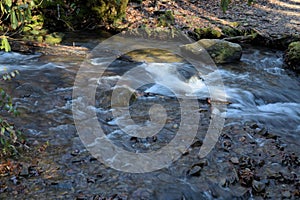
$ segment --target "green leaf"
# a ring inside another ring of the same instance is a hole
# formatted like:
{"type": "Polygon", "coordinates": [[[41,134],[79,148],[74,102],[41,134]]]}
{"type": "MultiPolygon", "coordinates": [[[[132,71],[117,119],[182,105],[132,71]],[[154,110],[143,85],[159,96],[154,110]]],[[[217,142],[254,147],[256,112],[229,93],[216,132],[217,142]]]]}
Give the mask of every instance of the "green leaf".
{"type": "Polygon", "coordinates": [[[14,30],[15,29],[18,27],[18,20],[17,19],[15,10],[12,10],[11,13],[11,17],[10,18],[11,22],[11,26],[14,30]]]}
{"type": "Polygon", "coordinates": [[[30,9],[26,9],[25,12],[25,16],[26,20],[31,21],[32,15],[31,14],[31,10],[30,9]]]}
{"type": "Polygon", "coordinates": [[[12,0],[5,0],[5,4],[9,7],[13,6],[12,5],[12,0]]]}
{"type": "Polygon", "coordinates": [[[6,13],[6,9],[4,7],[2,3],[0,3],[0,9],[2,13],[6,13]]]}
{"type": "Polygon", "coordinates": [[[0,134],[3,135],[4,135],[5,131],[5,127],[1,127],[1,131],[0,134]]]}
{"type": "Polygon", "coordinates": [[[7,37],[3,37],[2,40],[2,44],[1,49],[3,49],[3,47],[6,52],[11,51],[11,48],[9,43],[7,37]]]}
{"type": "Polygon", "coordinates": [[[3,100],[6,96],[6,92],[3,90],[1,90],[1,95],[3,100]]]}
{"type": "Polygon", "coordinates": [[[22,11],[18,9],[16,15],[17,13],[17,18],[19,22],[23,23],[24,22],[23,11],[22,11]]]}
{"type": "Polygon", "coordinates": [[[228,8],[229,4],[230,4],[231,0],[221,0],[221,7],[223,12],[225,13],[228,8]]]}

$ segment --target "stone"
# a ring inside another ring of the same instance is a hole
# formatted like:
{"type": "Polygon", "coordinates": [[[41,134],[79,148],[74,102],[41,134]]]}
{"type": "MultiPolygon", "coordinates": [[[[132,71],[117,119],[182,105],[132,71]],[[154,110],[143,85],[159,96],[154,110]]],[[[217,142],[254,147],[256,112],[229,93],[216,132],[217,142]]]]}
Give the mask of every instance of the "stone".
{"type": "Polygon", "coordinates": [[[283,192],[282,193],[282,197],[284,198],[288,198],[286,199],[291,198],[291,192],[289,191],[285,191],[283,192]]]}
{"type": "Polygon", "coordinates": [[[252,184],[252,188],[253,188],[255,192],[259,193],[264,191],[266,186],[265,183],[264,183],[260,181],[253,180],[252,184]]]}
{"type": "Polygon", "coordinates": [[[234,164],[239,164],[239,159],[237,157],[233,157],[229,160],[234,164]]]}
{"type": "Polygon", "coordinates": [[[193,176],[200,176],[202,168],[200,166],[196,165],[194,166],[188,171],[188,175],[193,176]]]}
{"type": "Polygon", "coordinates": [[[131,103],[136,100],[137,97],[135,92],[131,89],[126,87],[118,87],[114,89],[113,93],[113,97],[111,101],[111,106],[114,107],[126,107],[130,105],[130,103],[131,103]]]}
{"type": "Polygon", "coordinates": [[[191,44],[183,45],[180,47],[182,52],[189,55],[193,57],[198,57],[202,60],[207,59],[204,49],[206,50],[216,64],[224,64],[239,61],[242,55],[242,47],[238,44],[218,39],[203,39],[191,44]]]}
{"type": "Polygon", "coordinates": [[[285,53],[285,61],[286,67],[295,71],[298,73],[300,73],[300,41],[296,42],[294,42],[290,43],[286,52],[285,53]]]}

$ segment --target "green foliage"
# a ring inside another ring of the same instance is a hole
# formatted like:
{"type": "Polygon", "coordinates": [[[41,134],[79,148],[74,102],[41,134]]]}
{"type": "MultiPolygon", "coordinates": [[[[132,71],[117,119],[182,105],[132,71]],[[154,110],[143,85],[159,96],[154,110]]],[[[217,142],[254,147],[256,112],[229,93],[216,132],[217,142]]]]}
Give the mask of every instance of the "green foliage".
{"type": "Polygon", "coordinates": [[[31,18],[31,11],[35,6],[34,1],[30,0],[15,1],[9,0],[3,0],[1,1],[0,2],[0,8],[2,15],[0,15],[0,24],[4,23],[5,28],[9,31],[15,30],[26,23],[30,22],[31,18]]]}
{"type": "Polygon", "coordinates": [[[228,8],[228,7],[231,2],[231,0],[221,0],[221,7],[224,13],[225,13],[228,8]]]}
{"type": "Polygon", "coordinates": [[[1,42],[0,50],[4,50],[3,49],[7,52],[11,50],[10,44],[9,43],[7,37],[3,36],[2,35],[1,42]]]}
{"type": "Polygon", "coordinates": [[[175,22],[175,16],[174,18],[172,11],[170,10],[168,10],[158,18],[158,25],[162,27],[167,27],[174,24],[175,22]]]}
{"type": "MultiPolygon", "coordinates": [[[[18,150],[17,149],[18,144],[21,144],[22,136],[21,132],[15,129],[15,127],[6,120],[1,117],[0,118],[0,157],[6,156],[10,156],[18,154],[18,150]]],[[[12,98],[6,92],[3,88],[0,88],[0,108],[2,113],[5,112],[13,115],[17,117],[18,113],[15,107],[13,106],[12,102],[12,98]]],[[[10,80],[20,73],[16,70],[9,73],[4,74],[2,77],[3,81],[6,81],[10,80]]]]}

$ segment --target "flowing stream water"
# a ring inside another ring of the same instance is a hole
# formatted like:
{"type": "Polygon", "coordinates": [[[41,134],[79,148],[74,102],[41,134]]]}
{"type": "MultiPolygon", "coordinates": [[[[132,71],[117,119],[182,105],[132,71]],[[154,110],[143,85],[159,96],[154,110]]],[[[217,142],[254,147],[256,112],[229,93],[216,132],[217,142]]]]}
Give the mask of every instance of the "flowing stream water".
{"type": "MultiPolygon", "coordinates": [[[[173,138],[180,123],[180,113],[176,96],[164,86],[181,88],[187,96],[197,96],[199,100],[199,113],[201,117],[199,133],[188,154],[183,156],[169,167],[153,172],[141,174],[131,174],[117,171],[106,166],[94,158],[85,148],[77,134],[72,112],[72,103],[81,99],[71,99],[75,77],[83,58],[76,57],[43,56],[38,54],[32,55],[24,55],[17,53],[0,53],[0,71],[4,73],[14,70],[19,70],[20,74],[17,78],[2,85],[11,94],[21,114],[18,118],[12,119],[17,127],[21,127],[28,138],[30,144],[40,144],[49,140],[50,145],[42,155],[40,166],[44,169],[40,176],[21,179],[22,184],[27,185],[24,193],[30,198],[40,197],[73,199],[79,196],[96,197],[107,197],[139,199],[204,199],[240,197],[246,193],[242,188],[233,185],[230,189],[219,186],[220,177],[230,175],[229,165],[224,163],[231,153],[214,153],[205,160],[197,158],[197,153],[203,139],[201,134],[207,130],[211,111],[206,99],[210,97],[204,80],[214,79],[214,72],[203,76],[197,77],[190,65],[174,58],[170,55],[161,55],[161,62],[150,61],[139,63],[116,60],[98,82],[95,107],[99,122],[105,133],[115,144],[129,151],[144,152],[158,149],[173,138]],[[168,116],[167,122],[163,129],[157,136],[141,139],[125,134],[118,128],[117,123],[122,117],[114,118],[111,112],[110,101],[110,96],[114,86],[126,70],[142,65],[145,72],[154,79],[155,83],[139,88],[139,95],[130,106],[130,112],[136,124],[144,124],[150,121],[148,110],[153,103],[159,103],[166,109],[168,116]],[[197,174],[196,165],[202,168],[201,175],[197,174]]],[[[260,131],[264,129],[277,136],[295,152],[299,154],[300,136],[300,79],[283,68],[282,51],[251,47],[245,47],[241,61],[236,63],[218,66],[218,71],[222,77],[228,102],[224,132],[238,132],[251,140],[251,136],[245,132],[245,127],[255,126],[260,131]]],[[[95,65],[101,64],[101,60],[94,59],[90,62],[95,65]]],[[[259,145],[264,145],[264,139],[255,139],[259,145]]],[[[7,197],[8,193],[3,192],[0,197],[7,197]]],[[[243,149],[243,145],[236,144],[238,149],[243,149]]],[[[252,148],[244,147],[251,154],[252,148]]],[[[216,152],[220,148],[217,143],[216,152]]],[[[238,150],[233,151],[238,154],[238,150]]]]}

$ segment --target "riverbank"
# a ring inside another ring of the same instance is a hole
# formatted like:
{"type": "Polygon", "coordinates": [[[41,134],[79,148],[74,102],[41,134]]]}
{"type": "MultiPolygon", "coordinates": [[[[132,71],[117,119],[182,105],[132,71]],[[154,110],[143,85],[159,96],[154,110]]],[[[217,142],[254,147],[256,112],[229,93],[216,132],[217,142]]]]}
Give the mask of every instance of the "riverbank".
{"type": "MultiPolygon", "coordinates": [[[[169,1],[159,0],[155,1],[145,0],[139,4],[135,3],[129,3],[127,11],[126,19],[121,27],[136,28],[141,28],[145,27],[154,28],[161,27],[181,29],[197,40],[205,37],[218,38],[253,35],[253,42],[261,45],[286,49],[289,43],[300,39],[300,5],[295,1],[283,1],[273,0],[257,1],[252,5],[248,5],[246,1],[233,0],[228,9],[225,13],[221,10],[220,1],[207,0],[203,1],[187,1],[189,0],[169,1]]],[[[245,39],[241,37],[236,41],[245,39]]]]}
{"type": "MultiPolygon", "coordinates": [[[[173,37],[174,29],[179,30],[184,33],[192,39],[197,40],[205,38],[216,39],[222,39],[233,42],[251,44],[287,51],[289,44],[295,41],[300,41],[300,5],[295,1],[287,1],[269,0],[256,2],[250,6],[244,1],[232,1],[227,11],[223,12],[219,1],[205,0],[207,1],[194,1],[182,0],[172,1],[158,0],[154,1],[146,0],[144,1],[129,2],[124,20],[120,21],[113,25],[114,29],[108,26],[106,28],[107,32],[103,31],[103,25],[100,30],[95,25],[87,34],[85,29],[78,32],[57,34],[53,34],[53,41],[49,39],[50,44],[35,42],[31,41],[27,42],[22,40],[11,40],[12,50],[25,53],[40,52],[44,54],[59,54],[84,56],[97,44],[87,47],[81,46],[84,45],[76,36],[85,35],[89,38],[95,38],[96,41],[101,42],[96,38],[103,37],[109,37],[114,34],[121,32],[128,32],[134,35],[163,39],[173,37]],[[55,41],[61,41],[61,45],[55,44],[55,41]]],[[[300,58],[296,56],[285,56],[285,62],[288,68],[297,71],[299,67],[296,66],[300,58]]],[[[295,55],[299,51],[293,50],[296,52],[287,52],[286,55],[295,55]]]]}

